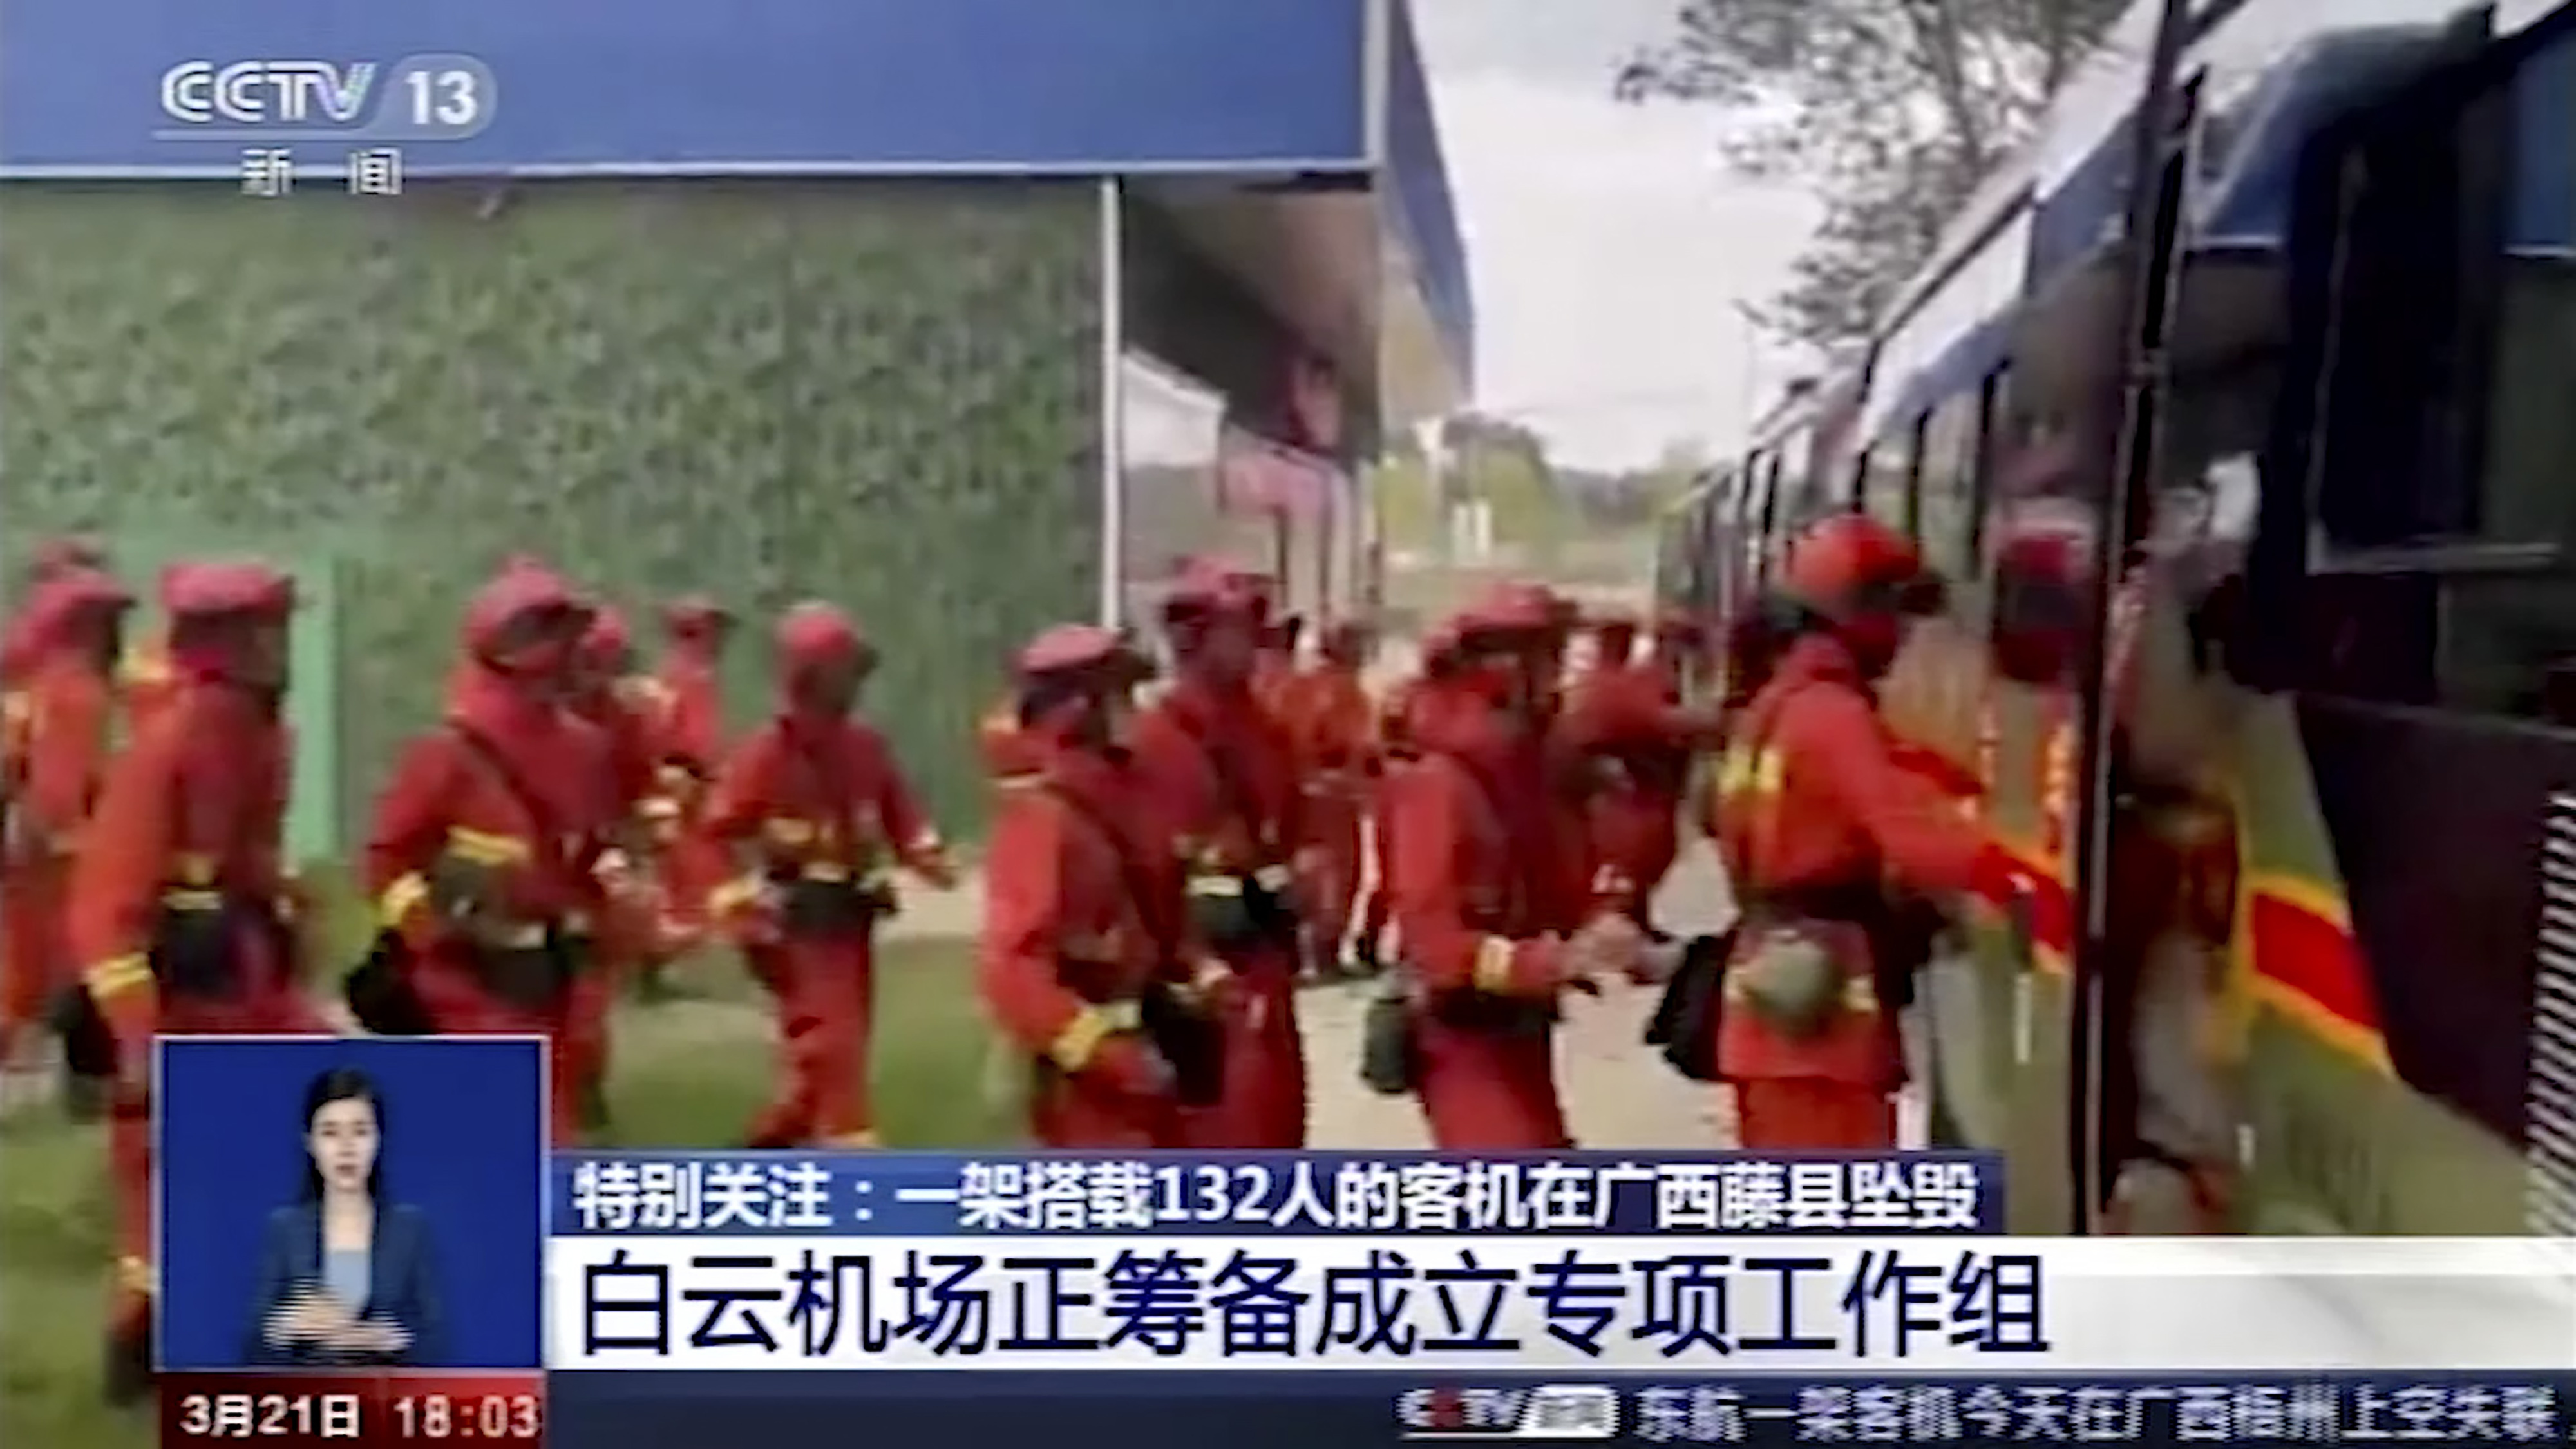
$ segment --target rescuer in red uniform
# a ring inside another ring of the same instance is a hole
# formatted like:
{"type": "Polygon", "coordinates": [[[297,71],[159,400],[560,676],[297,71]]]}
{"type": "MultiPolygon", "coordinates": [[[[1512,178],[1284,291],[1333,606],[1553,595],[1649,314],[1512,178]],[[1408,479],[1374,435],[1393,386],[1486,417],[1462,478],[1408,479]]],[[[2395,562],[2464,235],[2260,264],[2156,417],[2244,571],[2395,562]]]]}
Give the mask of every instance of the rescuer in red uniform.
{"type": "MultiPolygon", "coordinates": [[[[567,704],[573,715],[596,732],[606,771],[599,783],[609,843],[639,867],[633,884],[640,900],[657,895],[660,883],[642,868],[654,859],[651,830],[659,814],[658,773],[664,712],[648,688],[653,682],[636,674],[632,638],[621,616],[603,606],[593,616],[577,650],[567,704]]],[[[590,969],[575,973],[568,990],[563,1056],[554,1069],[574,1076],[584,1129],[594,1131],[608,1124],[605,1084],[609,1067],[614,1006],[621,985],[654,966],[666,945],[654,910],[654,930],[614,932],[590,942],[590,969]]]]}
{"type": "MultiPolygon", "coordinates": [[[[39,1040],[39,1029],[56,999],[74,980],[63,932],[73,853],[81,841],[107,763],[114,700],[110,676],[130,595],[113,578],[95,569],[62,564],[37,585],[11,626],[14,673],[0,732],[0,929],[0,1038],[12,1062],[25,1062],[39,1040]]],[[[73,1073],[87,1082],[104,1063],[72,1061],[73,1073]]]]}
{"type": "Polygon", "coordinates": [[[787,610],[776,627],[780,704],[773,719],[742,742],[721,772],[706,809],[706,834],[739,857],[746,874],[717,892],[711,904],[715,917],[759,945],[776,944],[784,974],[780,998],[783,1068],[779,1093],[749,1129],[751,1146],[878,1146],[869,1087],[876,930],[897,906],[891,871],[898,866],[941,889],[955,885],[955,872],[882,733],[851,715],[877,654],[850,616],[830,604],[806,601],[787,610]]]}
{"type": "Polygon", "coordinates": [[[1142,786],[1121,741],[1135,686],[1151,676],[1151,667],[1116,631],[1066,624],[1040,634],[1018,657],[1020,744],[1035,776],[1002,796],[987,855],[987,900],[979,947],[980,992],[996,1026],[1036,1062],[1029,1109],[1031,1134],[1042,1146],[1130,1150],[1183,1145],[1176,1067],[1148,1032],[1154,999],[1228,991],[1223,974],[1184,947],[1179,884],[1167,831],[1137,808],[1142,786]]]}
{"type": "Polygon", "coordinates": [[[1393,684],[1381,698],[1375,716],[1375,747],[1370,758],[1369,837],[1370,877],[1363,900],[1355,954],[1362,969],[1373,975],[1382,967],[1381,955],[1392,920],[1392,898],[1386,882],[1390,858],[1390,800],[1396,777],[1418,757],[1412,721],[1425,691],[1450,668],[1456,640],[1446,623],[1434,627],[1419,643],[1419,672],[1393,684]]]}
{"type": "MultiPolygon", "coordinates": [[[[721,670],[722,658],[735,633],[735,617],[719,603],[694,594],[673,601],[661,611],[666,645],[655,676],[662,718],[658,732],[661,749],[656,790],[647,805],[654,838],[657,875],[662,888],[670,956],[692,948],[705,926],[706,898],[727,876],[727,862],[699,828],[706,790],[726,752],[721,670]]],[[[659,967],[648,969],[647,988],[657,983],[659,967]]]]}
{"type": "Polygon", "coordinates": [[[75,570],[106,572],[108,567],[102,551],[87,539],[61,538],[42,542],[30,560],[25,590],[0,626],[0,693],[16,689],[26,668],[32,663],[32,619],[40,600],[43,586],[57,576],[75,570]]]}
{"type": "Polygon", "coordinates": [[[1559,855],[1548,839],[1561,822],[1536,758],[1556,623],[1543,593],[1527,588],[1501,588],[1458,618],[1454,666],[1418,693],[1410,732],[1419,757],[1391,780],[1389,884],[1404,959],[1415,991],[1415,1086],[1436,1146],[1453,1150],[1550,1150],[1571,1146],[1553,1075],[1553,1028],[1562,994],[1606,970],[1632,968],[1642,940],[1633,923],[1609,913],[1567,935],[1559,855]]]}
{"type": "Polygon", "coordinates": [[[1558,726],[1565,748],[1579,756],[1584,778],[1590,886],[1596,907],[1624,913],[1653,935],[1650,904],[1678,855],[1680,815],[1693,755],[1715,735],[1714,725],[1681,705],[1678,681],[1664,662],[1634,657],[1637,621],[1626,614],[1609,614],[1594,622],[1595,664],[1569,687],[1566,706],[1558,726]]]}
{"type": "Polygon", "coordinates": [[[119,1256],[106,1383],[112,1399],[132,1399],[150,1380],[153,1261],[149,1084],[154,1034],[324,1034],[329,1029],[302,995],[281,839],[292,768],[281,713],[293,592],[286,577],[255,564],[192,564],[165,575],[172,659],[181,683],[171,703],[110,767],[74,865],[68,925],[70,947],[114,1044],[119,1079],[110,1119],[109,1162],[119,1256]]]}
{"type": "Polygon", "coordinates": [[[1363,837],[1368,811],[1368,775],[1375,750],[1375,711],[1363,678],[1371,643],[1366,625],[1354,620],[1340,620],[1323,630],[1317,660],[1299,674],[1286,708],[1304,798],[1301,821],[1314,872],[1301,886],[1317,968],[1339,973],[1364,870],[1363,837]]]}
{"type": "MultiPolygon", "coordinates": [[[[384,940],[429,1027],[442,1035],[541,1035],[560,1053],[565,1046],[574,977],[600,968],[591,949],[601,936],[650,929],[634,919],[634,866],[613,843],[614,818],[601,783],[611,772],[604,738],[563,707],[573,687],[577,653],[595,611],[559,577],[531,561],[514,561],[481,589],[469,606],[464,627],[465,661],[453,679],[447,719],[408,744],[379,800],[365,852],[365,876],[378,901],[384,940]]],[[[579,1135],[579,1091],[573,1070],[551,1072],[553,1137],[567,1145],[579,1135]]]]}
{"type": "Polygon", "coordinates": [[[1719,836],[1745,917],[1728,966],[1718,1048],[1720,1073],[1737,1089],[1740,1143],[1749,1149],[1883,1149],[1896,1144],[1894,1093],[1902,1084],[1903,1060],[1894,1012],[1905,982],[1885,979],[1895,961],[1884,942],[1894,915],[1891,888],[1934,897],[1974,889],[2010,891],[2019,877],[2009,857],[1963,822],[1946,795],[1898,761],[1871,692],[1903,642],[1906,598],[1920,590],[1925,570],[1911,542],[1864,515],[1843,515],[1820,522],[1793,543],[1782,569],[1780,592],[1805,612],[1798,632],[1739,724],[1722,771],[1719,836]]]}
{"type": "Polygon", "coordinates": [[[1244,1009],[1227,1013],[1223,1099],[1183,1114],[1190,1146],[1217,1148],[1300,1149],[1306,1134],[1306,1070],[1295,1012],[1301,923],[1296,895],[1300,803],[1292,747],[1274,715],[1255,694],[1260,636],[1259,596],[1217,570],[1195,569],[1172,583],[1161,610],[1176,665],[1170,689],[1136,720],[1131,741],[1154,816],[1170,831],[1188,874],[1187,890],[1195,933],[1240,980],[1244,1009]]]}

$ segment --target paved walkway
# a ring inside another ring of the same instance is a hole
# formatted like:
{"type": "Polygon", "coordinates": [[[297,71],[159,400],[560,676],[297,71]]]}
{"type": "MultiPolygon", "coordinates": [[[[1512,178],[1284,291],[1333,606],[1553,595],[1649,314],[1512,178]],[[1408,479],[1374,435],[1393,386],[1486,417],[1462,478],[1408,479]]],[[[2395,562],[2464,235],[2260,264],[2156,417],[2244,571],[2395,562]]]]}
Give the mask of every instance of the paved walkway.
{"type": "MultiPolygon", "coordinates": [[[[1658,996],[1655,989],[1615,984],[1598,999],[1572,999],[1559,1038],[1560,1074],[1575,1137],[1585,1147],[1650,1149],[1722,1145],[1731,1139],[1731,1117],[1725,1091],[1686,1081],[1641,1043],[1643,1028],[1658,996]]],[[[1340,1148],[1429,1146],[1417,1106],[1410,1100],[1378,1097],[1357,1078],[1359,1045],[1367,988],[1359,985],[1309,988],[1300,1003],[1311,1073],[1314,1145],[1340,1148]]],[[[1725,882],[1705,844],[1694,843],[1660,895],[1658,910],[1670,928],[1686,934],[1721,927],[1733,911],[1725,882]]],[[[981,877],[971,875],[956,892],[911,892],[891,932],[920,940],[971,935],[981,914],[981,877]]]]}

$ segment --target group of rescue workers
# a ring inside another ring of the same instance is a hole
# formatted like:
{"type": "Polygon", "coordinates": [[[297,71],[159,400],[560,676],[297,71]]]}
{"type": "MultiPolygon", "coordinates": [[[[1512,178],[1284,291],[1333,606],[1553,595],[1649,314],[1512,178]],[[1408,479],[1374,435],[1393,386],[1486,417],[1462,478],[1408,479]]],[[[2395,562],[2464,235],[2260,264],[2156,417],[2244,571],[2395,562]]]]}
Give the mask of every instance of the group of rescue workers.
{"type": "MultiPolygon", "coordinates": [[[[1301,979],[1376,974],[1366,1051],[1371,1082],[1415,1097],[1443,1149],[1569,1147],[1551,1040],[1562,999],[1616,976],[1667,983],[1662,1026],[1734,1087],[1748,1147],[1892,1146],[1903,1059],[1895,1032],[1923,903],[2013,871],[1892,748],[1871,694],[1928,582],[1910,543],[1860,516],[1823,521],[1792,545],[1761,628],[1662,617],[1642,657],[1633,616],[1587,616],[1539,584],[1499,585],[1429,633],[1418,673],[1371,702],[1367,626],[1331,621],[1306,666],[1267,576],[1213,558],[1184,562],[1159,599],[1168,681],[1128,631],[1067,623],[1028,642],[979,740],[998,797],[985,858],[979,987],[993,1025],[1029,1062],[1029,1133],[1051,1147],[1299,1149],[1308,1137],[1308,1063],[1297,1020],[1301,979]],[[1648,906],[1675,859],[1696,758],[1723,749],[1698,817],[1734,878],[1742,924],[1687,951],[1654,929],[1648,906]],[[1683,685],[1715,642],[1730,688],[1715,706],[1687,705],[1683,685]],[[1591,667],[1568,673],[1570,645],[1589,631],[1591,667]]],[[[776,711],[753,732],[724,739],[717,670],[736,621],[704,598],[665,607],[666,655],[648,674],[620,616],[543,563],[516,559],[473,595],[443,715],[407,744],[377,802],[359,873],[379,912],[373,948],[342,988],[360,1024],[381,1033],[538,1034],[555,1044],[553,1135],[566,1144],[603,1123],[611,1009],[624,986],[709,943],[731,945],[777,1004],[783,1085],[746,1134],[749,1147],[875,1145],[868,1072],[874,934],[895,909],[894,870],[945,887],[957,873],[884,737],[854,713],[877,650],[847,613],[798,603],[774,624],[776,711]]],[[[297,954],[308,903],[282,848],[292,745],[282,718],[293,582],[252,562],[185,562],[162,572],[157,637],[125,647],[133,596],[94,547],[48,546],[0,644],[6,710],[0,1031],[21,1066],[52,1025],[76,1085],[106,1113],[119,1254],[109,1390],[130,1397],[146,1383],[152,1290],[148,1065],[153,1034],[329,1032],[297,954]]]]}

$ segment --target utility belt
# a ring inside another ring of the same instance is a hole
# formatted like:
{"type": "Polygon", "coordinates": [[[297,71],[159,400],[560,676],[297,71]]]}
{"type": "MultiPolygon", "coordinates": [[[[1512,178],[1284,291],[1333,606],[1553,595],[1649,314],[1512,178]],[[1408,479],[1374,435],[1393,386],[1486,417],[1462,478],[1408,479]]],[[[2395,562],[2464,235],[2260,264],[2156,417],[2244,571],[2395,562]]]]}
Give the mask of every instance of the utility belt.
{"type": "Polygon", "coordinates": [[[578,923],[558,923],[513,929],[500,939],[472,939],[468,948],[477,979],[488,995],[522,1009],[541,1012],[560,1004],[575,978],[589,967],[594,942],[578,923]]]}
{"type": "Polygon", "coordinates": [[[773,863],[763,874],[780,897],[780,926],[789,936],[838,937],[867,934],[881,920],[894,914],[898,904],[893,884],[882,872],[826,862],[796,864],[783,862],[773,863]]]}
{"type": "Polygon", "coordinates": [[[292,972],[293,935],[271,900],[219,887],[181,886],[164,891],[146,953],[158,989],[174,997],[216,1000],[239,996],[251,985],[246,968],[247,947],[258,941],[275,954],[274,967],[281,972],[292,972]]]}
{"type": "Polygon", "coordinates": [[[1821,1023],[1842,1015],[1877,1015],[1912,1005],[1919,973],[1945,920],[1928,901],[1894,896],[1880,883],[1855,880],[1749,892],[1736,931],[1742,961],[1727,972],[1723,1000],[1728,1007],[1746,1006],[1795,1034],[1802,1023],[1821,1023]],[[1867,953],[1868,971],[1855,973],[1838,955],[1831,937],[1841,933],[1845,944],[1856,931],[1867,953]],[[1811,926],[1846,928],[1843,932],[1802,930],[1811,926]]]}
{"type": "Polygon", "coordinates": [[[1247,872],[1196,870],[1188,878],[1187,889],[1191,918],[1202,937],[1219,950],[1244,949],[1266,944],[1295,944],[1299,933],[1299,918],[1292,897],[1293,876],[1288,867],[1274,864],[1247,872]]]}

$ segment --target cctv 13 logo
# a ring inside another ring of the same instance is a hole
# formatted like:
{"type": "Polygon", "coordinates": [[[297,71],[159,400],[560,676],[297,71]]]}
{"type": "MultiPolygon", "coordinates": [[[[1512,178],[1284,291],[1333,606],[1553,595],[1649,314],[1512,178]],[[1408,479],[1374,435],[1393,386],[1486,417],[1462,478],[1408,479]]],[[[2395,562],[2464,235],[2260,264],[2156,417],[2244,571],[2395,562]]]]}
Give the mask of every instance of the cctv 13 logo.
{"type": "Polygon", "coordinates": [[[490,125],[499,95],[491,68],[475,57],[459,54],[414,55],[393,63],[293,58],[225,60],[189,59],[168,67],[160,79],[159,107],[165,122],[158,138],[215,140],[324,138],[396,141],[454,139],[477,133],[490,125]]]}

